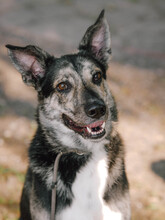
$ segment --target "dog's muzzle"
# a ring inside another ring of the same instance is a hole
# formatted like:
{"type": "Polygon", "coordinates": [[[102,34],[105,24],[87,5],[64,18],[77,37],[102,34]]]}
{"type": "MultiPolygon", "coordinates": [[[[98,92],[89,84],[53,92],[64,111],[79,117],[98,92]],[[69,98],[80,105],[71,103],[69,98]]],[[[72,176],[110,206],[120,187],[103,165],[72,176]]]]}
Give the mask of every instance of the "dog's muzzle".
{"type": "Polygon", "coordinates": [[[81,125],[74,122],[71,118],[64,114],[63,113],[62,117],[66,126],[71,129],[77,133],[81,135],[85,138],[89,138],[96,139],[100,138],[104,136],[106,132],[105,131],[105,121],[103,120],[97,121],[93,123],[86,125],[82,125],[81,123],[81,125]]]}

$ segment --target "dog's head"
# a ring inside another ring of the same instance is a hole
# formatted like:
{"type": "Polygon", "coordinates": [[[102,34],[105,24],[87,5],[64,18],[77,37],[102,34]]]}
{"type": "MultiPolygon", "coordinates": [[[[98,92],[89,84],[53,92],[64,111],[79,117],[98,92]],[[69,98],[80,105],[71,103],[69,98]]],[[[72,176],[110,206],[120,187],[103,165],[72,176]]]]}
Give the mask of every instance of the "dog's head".
{"type": "Polygon", "coordinates": [[[39,122],[49,137],[56,137],[56,140],[61,140],[63,144],[70,145],[71,140],[89,139],[92,141],[97,140],[98,141],[103,139],[103,137],[107,137],[111,130],[112,126],[112,121],[116,121],[116,112],[117,114],[115,103],[106,83],[106,72],[110,58],[111,52],[111,47],[109,27],[104,15],[104,11],[102,11],[96,22],[91,26],[87,30],[79,45],[79,52],[76,54],[66,55],[59,58],[50,55],[46,52],[35,46],[20,47],[9,45],[7,46],[11,60],[22,76],[23,81],[27,84],[32,86],[37,90],[39,102],[38,115],[39,122]]]}

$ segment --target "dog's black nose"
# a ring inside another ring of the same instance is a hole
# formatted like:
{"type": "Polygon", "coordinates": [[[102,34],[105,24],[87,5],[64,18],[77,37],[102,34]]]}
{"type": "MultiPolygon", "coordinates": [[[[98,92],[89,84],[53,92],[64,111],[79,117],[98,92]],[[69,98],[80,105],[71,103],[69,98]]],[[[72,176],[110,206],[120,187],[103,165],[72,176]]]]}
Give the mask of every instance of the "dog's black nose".
{"type": "Polygon", "coordinates": [[[85,108],[85,111],[88,117],[94,118],[98,119],[102,117],[101,116],[105,115],[106,111],[106,109],[105,105],[96,103],[92,103],[94,104],[87,105],[85,108]]]}

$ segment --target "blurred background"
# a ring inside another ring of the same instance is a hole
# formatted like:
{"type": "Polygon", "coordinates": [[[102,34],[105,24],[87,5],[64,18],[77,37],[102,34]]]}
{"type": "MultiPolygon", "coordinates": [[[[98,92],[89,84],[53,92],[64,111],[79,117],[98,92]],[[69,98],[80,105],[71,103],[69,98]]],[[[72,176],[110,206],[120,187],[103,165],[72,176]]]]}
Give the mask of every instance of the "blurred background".
{"type": "Polygon", "coordinates": [[[118,128],[124,140],[126,148],[126,167],[130,184],[130,190],[132,206],[132,220],[165,220],[165,119],[164,115],[165,111],[165,0],[60,0],[0,0],[0,220],[16,220],[19,216],[19,204],[21,192],[27,167],[27,152],[30,141],[34,134],[36,127],[34,114],[37,101],[35,93],[33,89],[25,86],[22,81],[20,75],[11,64],[7,55],[5,44],[11,44],[23,46],[30,44],[35,44],[52,54],[59,56],[65,53],[75,52],[80,41],[88,26],[94,23],[101,10],[105,9],[112,36],[112,53],[113,55],[108,72],[108,83],[117,101],[120,114],[118,128]]]}

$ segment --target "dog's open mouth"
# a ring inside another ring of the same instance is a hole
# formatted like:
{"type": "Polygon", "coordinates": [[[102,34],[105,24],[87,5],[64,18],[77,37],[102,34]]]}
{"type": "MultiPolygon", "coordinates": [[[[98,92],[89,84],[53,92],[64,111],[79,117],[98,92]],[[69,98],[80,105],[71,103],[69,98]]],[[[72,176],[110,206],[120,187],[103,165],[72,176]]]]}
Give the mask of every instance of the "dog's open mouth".
{"type": "Polygon", "coordinates": [[[88,125],[83,125],[83,126],[76,123],[70,118],[67,115],[63,114],[62,117],[66,126],[73,130],[77,133],[78,133],[84,137],[86,138],[90,138],[95,139],[103,137],[105,134],[105,121],[98,121],[88,125]]]}

